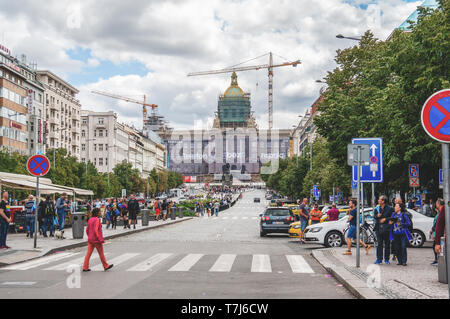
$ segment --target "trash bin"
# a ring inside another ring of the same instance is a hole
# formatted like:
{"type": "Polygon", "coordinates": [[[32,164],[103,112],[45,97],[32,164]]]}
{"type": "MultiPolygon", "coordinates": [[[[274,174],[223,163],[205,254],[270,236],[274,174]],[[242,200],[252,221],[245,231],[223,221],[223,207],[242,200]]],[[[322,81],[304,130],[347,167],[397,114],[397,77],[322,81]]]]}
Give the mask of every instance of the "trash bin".
{"type": "Polygon", "coordinates": [[[179,218],[183,218],[184,216],[184,211],[183,207],[179,207],[178,210],[178,216],[179,218]]]}
{"type": "Polygon", "coordinates": [[[84,219],[85,213],[83,212],[74,212],[70,215],[72,215],[72,233],[73,239],[82,239],[84,235],[84,219]]]}
{"type": "Polygon", "coordinates": [[[442,250],[440,255],[438,255],[438,281],[441,283],[447,284],[448,282],[447,266],[446,261],[446,249],[444,239],[444,237],[441,237],[441,244],[442,250]]]}
{"type": "Polygon", "coordinates": [[[176,208],[172,208],[171,210],[170,208],[170,216],[171,220],[175,220],[176,218],[176,208]]]}
{"type": "Polygon", "coordinates": [[[148,209],[144,209],[140,211],[142,211],[142,226],[148,226],[149,224],[149,211],[148,209]]]}

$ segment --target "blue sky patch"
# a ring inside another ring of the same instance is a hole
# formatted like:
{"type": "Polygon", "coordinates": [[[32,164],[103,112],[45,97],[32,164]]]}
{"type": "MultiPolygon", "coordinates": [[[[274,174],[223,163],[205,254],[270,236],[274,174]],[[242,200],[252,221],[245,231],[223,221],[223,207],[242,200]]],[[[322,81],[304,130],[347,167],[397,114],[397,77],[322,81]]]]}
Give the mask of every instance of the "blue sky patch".
{"type": "MultiPolygon", "coordinates": [[[[75,86],[83,84],[96,82],[102,78],[107,79],[119,75],[123,76],[128,75],[135,75],[144,76],[151,72],[146,66],[137,60],[133,60],[121,63],[117,65],[110,61],[97,59],[99,61],[99,65],[95,66],[85,66],[80,73],[70,73],[69,76],[68,81],[75,86]]],[[[81,61],[87,64],[89,59],[92,58],[91,51],[90,49],[85,49],[78,47],[75,49],[67,50],[66,52],[71,59],[81,61]]]]}

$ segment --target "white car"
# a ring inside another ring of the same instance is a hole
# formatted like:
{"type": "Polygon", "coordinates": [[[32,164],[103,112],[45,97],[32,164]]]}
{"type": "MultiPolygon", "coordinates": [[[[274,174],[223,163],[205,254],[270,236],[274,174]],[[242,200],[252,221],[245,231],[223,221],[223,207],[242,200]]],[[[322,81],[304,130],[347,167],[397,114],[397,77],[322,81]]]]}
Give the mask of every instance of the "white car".
{"type": "MultiPolygon", "coordinates": [[[[345,244],[344,232],[347,227],[348,221],[348,216],[346,215],[337,221],[325,222],[309,226],[305,230],[305,240],[308,242],[321,244],[327,247],[340,247],[345,244]]],[[[432,228],[433,218],[425,216],[412,210],[408,209],[412,216],[413,223],[412,238],[410,241],[410,245],[415,248],[420,247],[427,241],[427,235],[432,228]]],[[[373,223],[372,208],[367,208],[363,211],[368,224],[373,223]]]]}

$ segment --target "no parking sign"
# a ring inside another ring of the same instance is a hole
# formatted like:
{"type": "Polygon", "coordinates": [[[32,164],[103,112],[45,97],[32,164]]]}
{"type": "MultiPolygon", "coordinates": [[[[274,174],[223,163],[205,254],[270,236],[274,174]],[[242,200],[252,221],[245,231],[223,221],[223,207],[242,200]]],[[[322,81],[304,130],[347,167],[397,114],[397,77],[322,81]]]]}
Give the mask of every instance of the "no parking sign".
{"type": "Polygon", "coordinates": [[[450,143],[450,89],[446,89],[438,92],[430,96],[428,100],[426,101],[422,110],[421,117],[421,121],[424,128],[427,134],[434,139],[440,142],[445,143],[450,143]]]}

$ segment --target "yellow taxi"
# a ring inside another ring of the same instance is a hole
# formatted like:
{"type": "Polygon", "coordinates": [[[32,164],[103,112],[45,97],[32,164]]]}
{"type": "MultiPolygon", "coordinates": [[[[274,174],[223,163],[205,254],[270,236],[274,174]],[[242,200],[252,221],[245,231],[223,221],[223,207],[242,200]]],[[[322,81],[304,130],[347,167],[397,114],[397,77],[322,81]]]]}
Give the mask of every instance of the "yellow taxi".
{"type": "MultiPolygon", "coordinates": [[[[299,238],[299,235],[301,231],[301,225],[300,221],[296,221],[298,222],[291,223],[290,226],[291,226],[288,232],[290,238],[299,238]]],[[[342,214],[346,214],[349,210],[349,208],[343,208],[339,209],[339,214],[340,212],[339,218],[341,218],[342,214]]],[[[328,221],[328,217],[325,213],[321,218],[320,223],[328,221]]],[[[309,220],[308,225],[309,227],[311,224],[311,220],[309,220]]]]}

